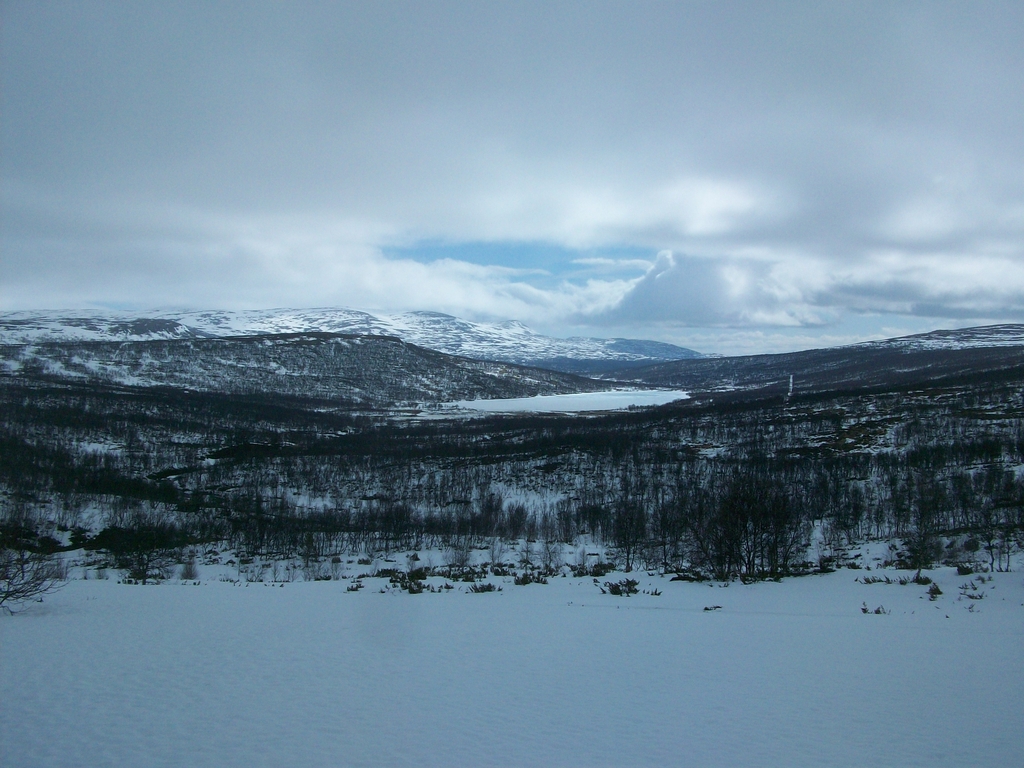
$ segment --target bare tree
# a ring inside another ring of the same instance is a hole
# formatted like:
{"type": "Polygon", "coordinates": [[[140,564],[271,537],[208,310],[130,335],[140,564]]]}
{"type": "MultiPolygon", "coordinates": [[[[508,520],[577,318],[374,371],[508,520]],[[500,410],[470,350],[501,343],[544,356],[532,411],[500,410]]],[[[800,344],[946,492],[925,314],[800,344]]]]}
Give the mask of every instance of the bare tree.
{"type": "Polygon", "coordinates": [[[615,507],[613,520],[615,543],[625,562],[625,571],[630,572],[633,568],[647,538],[647,530],[648,516],[647,511],[642,500],[635,499],[624,495],[615,507]]]}
{"type": "Polygon", "coordinates": [[[63,580],[64,574],[60,563],[53,556],[36,553],[18,552],[11,549],[0,550],[0,606],[9,613],[13,604],[37,598],[58,588],[63,580]]]}
{"type": "Polygon", "coordinates": [[[109,526],[92,539],[93,546],[105,549],[112,555],[118,568],[124,571],[126,579],[143,584],[168,578],[175,564],[179,561],[181,548],[188,543],[187,537],[169,517],[141,506],[131,510],[125,515],[121,526],[109,526]]]}
{"type": "Polygon", "coordinates": [[[12,604],[37,598],[58,588],[66,576],[62,562],[53,555],[57,543],[48,536],[39,536],[36,521],[22,509],[13,514],[9,514],[0,524],[0,606],[10,614],[12,604]]]}

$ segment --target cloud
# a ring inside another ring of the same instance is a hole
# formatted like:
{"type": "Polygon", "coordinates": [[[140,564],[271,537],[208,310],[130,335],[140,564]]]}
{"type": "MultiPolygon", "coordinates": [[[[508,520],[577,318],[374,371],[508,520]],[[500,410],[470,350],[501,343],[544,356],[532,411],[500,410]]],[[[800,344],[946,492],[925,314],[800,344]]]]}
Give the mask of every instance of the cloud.
{"type": "Polygon", "coordinates": [[[834,265],[822,260],[795,256],[782,260],[735,257],[693,257],[662,251],[652,267],[625,292],[620,302],[610,310],[593,315],[592,321],[618,325],[631,321],[686,327],[726,328],[820,326],[834,322],[842,312],[983,321],[995,318],[1024,319],[1024,260],[1002,253],[910,253],[903,251],[876,252],[847,265],[834,265]]]}
{"type": "Polygon", "coordinates": [[[703,236],[731,232],[750,217],[767,215],[769,206],[755,190],[740,182],[693,177],[671,178],[653,186],[622,179],[602,178],[600,174],[592,173],[593,179],[584,183],[567,184],[557,179],[537,177],[520,186],[510,185],[493,198],[484,198],[472,218],[488,229],[480,234],[503,237],[527,231],[531,237],[550,239],[575,247],[669,237],[703,236]]]}
{"type": "Polygon", "coordinates": [[[580,257],[571,259],[572,264],[595,270],[606,271],[639,270],[646,272],[654,266],[654,262],[646,259],[632,259],[597,257],[580,257]]]}
{"type": "Polygon", "coordinates": [[[629,319],[645,322],[709,327],[766,325],[789,326],[821,324],[821,315],[803,299],[799,285],[786,281],[778,265],[750,258],[712,258],[677,255],[663,250],[649,271],[630,288],[618,305],[600,317],[605,323],[620,324],[629,319]]]}
{"type": "Polygon", "coordinates": [[[640,335],[677,328],[805,329],[822,335],[852,313],[957,319],[1020,317],[1024,301],[1024,107],[1024,10],[1019,3],[892,5],[615,4],[315,3],[119,4],[6,3],[0,7],[0,307],[110,303],[246,306],[348,304],[522,319],[556,330],[581,324],[640,335]],[[479,263],[435,244],[546,244],[559,264],[479,263]]]}
{"type": "Polygon", "coordinates": [[[100,227],[90,238],[10,239],[0,258],[4,279],[2,296],[4,309],[128,305],[143,309],[155,306],[245,308],[279,306],[352,306],[389,311],[429,308],[478,319],[519,318],[542,325],[572,314],[600,312],[615,304],[632,282],[614,278],[571,282],[563,280],[544,288],[530,283],[535,271],[442,258],[423,263],[409,258],[386,258],[360,225],[311,219],[219,219],[198,213],[190,217],[179,211],[175,237],[146,238],[146,226],[131,240],[100,227]]]}
{"type": "Polygon", "coordinates": [[[820,301],[861,311],[897,313],[908,315],[956,318],[991,318],[1024,319],[1024,261],[1011,255],[981,252],[962,253],[928,253],[882,252],[874,254],[854,267],[834,276],[827,290],[818,297],[820,301]]]}

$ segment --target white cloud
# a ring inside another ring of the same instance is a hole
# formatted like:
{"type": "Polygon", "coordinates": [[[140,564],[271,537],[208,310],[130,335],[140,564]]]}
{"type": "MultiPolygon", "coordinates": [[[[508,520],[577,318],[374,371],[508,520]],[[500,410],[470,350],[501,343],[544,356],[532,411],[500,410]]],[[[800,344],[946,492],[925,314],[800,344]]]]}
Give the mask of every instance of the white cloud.
{"type": "Polygon", "coordinates": [[[562,282],[544,289],[529,282],[534,270],[481,265],[445,258],[428,263],[385,257],[358,227],[309,219],[271,222],[201,217],[190,219],[189,237],[180,240],[97,242],[70,252],[66,242],[17,244],[3,256],[4,279],[0,300],[4,309],[124,304],[126,297],[137,297],[139,307],[166,306],[253,308],[272,306],[347,306],[395,311],[428,308],[473,318],[520,318],[527,322],[550,323],[572,314],[587,315],[607,310],[616,303],[635,281],[619,279],[595,279],[582,282],[562,282]],[[31,260],[18,247],[33,248],[31,260]]]}
{"type": "Polygon", "coordinates": [[[881,4],[854,11],[835,5],[609,4],[582,11],[574,4],[486,5],[270,4],[241,20],[215,5],[150,4],[130,15],[100,1],[54,10],[43,4],[4,5],[0,169],[0,305],[28,307],[116,303],[238,307],[339,304],[392,309],[432,308],[473,317],[516,318],[548,327],[632,328],[632,336],[696,327],[819,333],[857,313],[894,312],[906,317],[1015,319],[1024,315],[1024,118],[1019,99],[1024,14],[1019,4],[973,8],[881,4]],[[569,278],[563,270],[388,258],[381,252],[422,242],[538,243],[582,251],[569,278]],[[600,259],[607,252],[671,252],[656,258],[600,259]]]}
{"type": "MultiPolygon", "coordinates": [[[[501,180],[471,204],[463,216],[436,218],[431,236],[486,239],[542,240],[580,249],[626,243],[651,245],[668,240],[672,242],[691,237],[721,236],[741,230],[745,226],[781,215],[780,194],[763,191],[751,182],[694,176],[676,176],[652,184],[650,179],[635,179],[578,167],[568,175],[587,179],[567,184],[562,175],[546,175],[541,168],[536,174],[524,175],[521,171],[501,180]]],[[[508,165],[522,169],[525,160],[519,157],[508,165]]]]}

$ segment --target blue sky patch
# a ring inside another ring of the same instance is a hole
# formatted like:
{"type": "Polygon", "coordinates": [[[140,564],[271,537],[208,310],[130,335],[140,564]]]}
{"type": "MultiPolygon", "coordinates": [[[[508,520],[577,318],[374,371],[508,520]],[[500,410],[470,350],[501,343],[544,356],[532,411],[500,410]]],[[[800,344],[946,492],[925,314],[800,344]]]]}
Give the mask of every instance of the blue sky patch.
{"type": "Polygon", "coordinates": [[[596,273],[636,276],[644,271],[644,262],[653,262],[657,253],[648,248],[620,247],[578,250],[543,242],[502,241],[498,242],[460,242],[424,241],[410,246],[384,248],[382,253],[389,258],[408,259],[423,263],[430,263],[445,258],[486,266],[495,266],[543,272],[554,278],[567,279],[592,275],[596,273]]]}

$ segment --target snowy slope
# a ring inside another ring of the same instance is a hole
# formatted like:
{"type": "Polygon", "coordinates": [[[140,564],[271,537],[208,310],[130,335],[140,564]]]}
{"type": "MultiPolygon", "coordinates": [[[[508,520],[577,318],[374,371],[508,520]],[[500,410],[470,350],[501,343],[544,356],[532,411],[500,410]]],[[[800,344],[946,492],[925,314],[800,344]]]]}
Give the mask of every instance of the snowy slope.
{"type": "Polygon", "coordinates": [[[656,363],[644,367],[607,372],[607,377],[619,381],[630,381],[643,386],[680,388],[691,392],[756,391],[760,396],[832,391],[913,386],[965,380],[973,376],[1003,375],[1024,365],[1024,325],[996,325],[956,330],[941,330],[928,333],[837,347],[805,350],[791,353],[696,359],[656,363]]]}
{"type": "Polygon", "coordinates": [[[993,347],[1001,347],[1024,346],[1024,324],[1003,324],[952,330],[938,330],[926,333],[877,341],[867,342],[854,346],[911,350],[942,350],[993,347]]]}
{"type": "Polygon", "coordinates": [[[153,315],[145,317],[134,314],[84,310],[75,312],[61,311],[0,312],[0,344],[20,344],[55,341],[133,341],[193,338],[209,335],[188,326],[177,318],[153,315]]]}
{"type": "Polygon", "coordinates": [[[0,312],[0,343],[19,344],[46,341],[126,341],[315,332],[394,336],[422,347],[459,356],[549,367],[572,372],[589,372],[604,363],[607,368],[700,357],[697,352],[665,343],[629,339],[557,338],[542,335],[515,321],[497,324],[475,323],[437,312],[413,312],[395,315],[375,315],[351,309],[278,309],[274,310],[135,313],[91,312],[0,312]]]}
{"type": "Polygon", "coordinates": [[[164,387],[236,394],[273,394],[349,401],[373,407],[412,402],[443,402],[460,399],[507,398],[594,391],[608,387],[595,381],[559,372],[447,355],[408,344],[389,336],[318,334],[311,333],[212,338],[133,341],[43,342],[20,345],[0,345],[0,374],[29,379],[65,380],[102,385],[164,387]]]}

